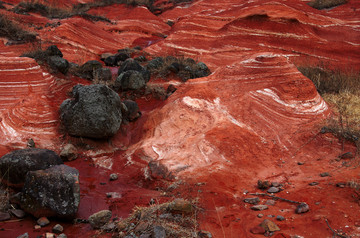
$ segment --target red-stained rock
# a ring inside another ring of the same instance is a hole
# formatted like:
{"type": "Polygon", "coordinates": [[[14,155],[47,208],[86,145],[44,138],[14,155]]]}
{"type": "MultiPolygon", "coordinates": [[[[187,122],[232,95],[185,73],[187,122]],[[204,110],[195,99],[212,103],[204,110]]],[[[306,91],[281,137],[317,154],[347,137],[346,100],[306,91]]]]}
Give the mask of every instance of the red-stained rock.
{"type": "Polygon", "coordinates": [[[259,226],[256,226],[250,229],[250,232],[254,234],[264,234],[266,231],[264,228],[258,225],[259,226]]]}

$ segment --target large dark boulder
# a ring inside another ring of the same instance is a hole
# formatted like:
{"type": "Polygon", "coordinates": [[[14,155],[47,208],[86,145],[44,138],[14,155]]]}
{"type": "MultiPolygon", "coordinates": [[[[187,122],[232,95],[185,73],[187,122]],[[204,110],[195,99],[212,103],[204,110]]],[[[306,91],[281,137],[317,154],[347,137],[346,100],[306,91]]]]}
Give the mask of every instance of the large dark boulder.
{"type": "Polygon", "coordinates": [[[129,100],[122,101],[126,107],[126,111],[123,115],[123,118],[127,120],[128,121],[134,121],[139,118],[142,114],[139,109],[139,108],[138,104],[135,101],[129,100]]]}
{"type": "Polygon", "coordinates": [[[102,68],[102,64],[98,61],[94,60],[90,60],[92,61],[88,61],[81,66],[79,68],[77,72],[76,71],[76,75],[80,77],[85,79],[92,80],[94,79],[95,73],[97,70],[102,68]]]}
{"type": "Polygon", "coordinates": [[[56,56],[63,57],[63,55],[61,51],[60,51],[56,45],[52,45],[48,47],[45,51],[46,55],[51,56],[56,56]]]}
{"type": "Polygon", "coordinates": [[[113,136],[118,130],[122,121],[121,106],[120,98],[118,94],[107,86],[98,84],[86,86],[78,85],[74,87],[72,92],[73,96],[73,99],[68,99],[63,102],[60,107],[60,116],[62,123],[69,134],[73,136],[96,138],[107,138],[113,136]]]}
{"type": "Polygon", "coordinates": [[[51,217],[53,216],[61,218],[73,218],[77,212],[80,200],[79,173],[77,169],[64,165],[57,165],[45,170],[30,171],[26,176],[21,198],[21,205],[22,209],[36,217],[51,217]]]}
{"type": "Polygon", "coordinates": [[[17,187],[21,187],[24,183],[26,174],[30,171],[45,169],[55,165],[63,164],[61,158],[53,151],[45,149],[35,148],[31,148],[27,149],[16,150],[11,152],[3,156],[0,160],[0,175],[2,183],[11,186],[17,187]]]}
{"type": "Polygon", "coordinates": [[[128,70],[130,71],[126,71],[120,74],[115,81],[114,86],[115,90],[120,90],[118,89],[125,90],[137,90],[143,88],[146,84],[146,82],[144,78],[142,73],[134,70],[128,70]]]}

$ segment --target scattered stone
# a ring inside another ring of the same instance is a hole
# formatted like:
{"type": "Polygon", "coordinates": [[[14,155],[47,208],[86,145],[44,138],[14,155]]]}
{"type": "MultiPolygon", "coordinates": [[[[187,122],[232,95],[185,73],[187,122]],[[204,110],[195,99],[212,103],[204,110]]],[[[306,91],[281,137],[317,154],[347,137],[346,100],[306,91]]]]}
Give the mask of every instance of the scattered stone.
{"type": "Polygon", "coordinates": [[[319,184],[319,182],[312,182],[308,184],[311,186],[315,186],[319,184]]]}
{"type": "Polygon", "coordinates": [[[35,143],[33,139],[31,137],[29,140],[28,138],[27,144],[27,148],[35,148],[35,143]]]}
{"type": "Polygon", "coordinates": [[[110,181],[118,180],[116,179],[118,179],[118,175],[116,173],[112,173],[112,175],[111,173],[109,177],[110,181]]]}
{"type": "Polygon", "coordinates": [[[267,231],[272,232],[276,231],[280,231],[280,228],[273,222],[267,219],[266,219],[259,225],[262,227],[267,231]]]}
{"type": "Polygon", "coordinates": [[[45,50],[45,54],[49,56],[56,56],[63,57],[63,55],[61,51],[60,51],[56,45],[52,45],[50,46],[45,50]]]}
{"type": "Polygon", "coordinates": [[[319,175],[322,177],[326,177],[331,175],[327,172],[324,172],[319,175]]]}
{"type": "Polygon", "coordinates": [[[28,233],[25,233],[19,236],[16,237],[18,238],[29,238],[29,237],[28,233]]]}
{"type": "Polygon", "coordinates": [[[161,226],[156,226],[153,228],[152,237],[155,238],[166,238],[166,233],[165,229],[161,226]]]}
{"type": "Polygon", "coordinates": [[[90,216],[89,216],[88,220],[90,224],[93,229],[98,229],[100,228],[108,222],[110,221],[112,214],[112,212],[108,210],[102,210],[90,216]]]}
{"type": "Polygon", "coordinates": [[[197,235],[198,235],[199,238],[212,238],[213,237],[211,233],[207,231],[199,231],[197,235]]]}
{"type": "Polygon", "coordinates": [[[34,228],[34,230],[40,230],[41,228],[41,226],[39,225],[35,225],[34,228]]]}
{"type": "Polygon", "coordinates": [[[27,173],[23,190],[23,194],[21,200],[21,205],[22,209],[36,217],[46,216],[48,217],[55,216],[61,218],[71,218],[75,216],[77,212],[80,200],[79,173],[77,169],[64,165],[57,165],[45,170],[31,171],[27,173]]]}
{"type": "Polygon", "coordinates": [[[57,236],[53,233],[51,233],[47,232],[46,234],[45,232],[45,238],[54,238],[57,236]]]}
{"type": "Polygon", "coordinates": [[[66,144],[62,150],[61,149],[60,155],[61,159],[62,159],[66,161],[72,161],[76,159],[78,155],[78,152],[75,146],[71,144],[66,144]]]}
{"type": "Polygon", "coordinates": [[[146,83],[145,79],[143,77],[142,73],[134,70],[129,70],[120,74],[115,81],[114,86],[114,87],[116,91],[121,90],[138,90],[145,87],[146,83]]]}
{"type": "Polygon", "coordinates": [[[3,221],[10,220],[11,217],[9,213],[7,212],[0,212],[0,221],[3,221]]]}
{"type": "Polygon", "coordinates": [[[339,159],[353,159],[355,157],[353,153],[351,152],[347,152],[343,154],[338,156],[339,159]]]}
{"type": "Polygon", "coordinates": [[[275,187],[271,187],[266,191],[269,193],[277,193],[281,190],[279,188],[275,187]]]}
{"type": "Polygon", "coordinates": [[[100,56],[100,58],[103,62],[107,57],[114,56],[114,54],[112,53],[106,52],[108,53],[102,53],[100,56]]]}
{"type": "Polygon", "coordinates": [[[266,205],[274,206],[276,202],[275,200],[268,200],[265,202],[265,206],[266,205]]]}
{"type": "Polygon", "coordinates": [[[164,64],[164,59],[161,57],[157,57],[149,61],[146,67],[148,69],[151,71],[157,70],[157,69],[161,68],[164,64]]]}
{"type": "Polygon", "coordinates": [[[132,72],[136,71],[140,73],[141,74],[144,81],[147,82],[150,80],[150,71],[147,70],[147,68],[142,67],[137,61],[131,58],[129,58],[125,60],[121,66],[118,71],[118,74],[119,76],[124,73],[128,71],[132,71],[132,72]]]}
{"type": "Polygon", "coordinates": [[[264,234],[266,231],[264,228],[259,225],[256,226],[250,229],[250,232],[254,234],[264,234]]]}
{"type": "Polygon", "coordinates": [[[270,183],[271,182],[267,181],[258,180],[258,188],[262,190],[268,189],[270,187],[270,183]]]}
{"type": "Polygon", "coordinates": [[[280,215],[279,215],[275,218],[279,221],[284,221],[285,219],[286,218],[280,215]]]}
{"type": "Polygon", "coordinates": [[[266,205],[254,205],[256,206],[252,206],[251,209],[256,211],[260,211],[268,209],[268,206],[266,205]]]}
{"type": "Polygon", "coordinates": [[[28,172],[37,170],[46,169],[54,165],[58,165],[63,163],[60,157],[53,151],[45,149],[33,148],[29,148],[27,149],[15,150],[1,157],[0,162],[0,174],[1,182],[6,184],[10,186],[18,187],[22,187],[25,181],[25,177],[28,172]]]}
{"type": "Polygon", "coordinates": [[[57,224],[52,228],[52,232],[58,234],[62,233],[64,229],[63,226],[59,225],[61,224],[57,224]]]}
{"type": "Polygon", "coordinates": [[[275,215],[268,215],[266,216],[270,218],[275,217],[275,215]]]}
{"type": "Polygon", "coordinates": [[[188,201],[183,199],[175,199],[174,201],[170,203],[168,207],[171,212],[189,213],[191,213],[193,211],[193,207],[191,203],[191,202],[188,201]]]}
{"type": "Polygon", "coordinates": [[[257,215],[258,218],[262,218],[264,215],[260,213],[260,214],[257,215]]]}
{"type": "Polygon", "coordinates": [[[114,231],[116,227],[116,224],[113,222],[109,222],[111,223],[108,223],[101,227],[101,230],[106,232],[109,233],[114,231]]]}
{"type": "Polygon", "coordinates": [[[297,162],[298,165],[304,165],[306,163],[302,162],[297,162]]]}
{"type": "Polygon", "coordinates": [[[26,214],[23,210],[19,209],[12,209],[10,210],[11,214],[12,214],[16,217],[20,219],[24,218],[26,214]]]}
{"type": "Polygon", "coordinates": [[[318,202],[315,202],[315,205],[320,205],[322,203],[318,202]]]}
{"type": "Polygon", "coordinates": [[[338,187],[342,188],[346,187],[346,183],[342,182],[338,183],[337,182],[336,187],[338,187]]]}
{"type": "Polygon", "coordinates": [[[58,234],[57,238],[67,238],[67,236],[63,233],[59,235],[58,234]]]}
{"type": "Polygon", "coordinates": [[[37,224],[41,226],[42,227],[43,227],[49,224],[51,222],[46,218],[48,217],[42,217],[37,220],[37,224]]]}
{"type": "Polygon", "coordinates": [[[282,185],[278,182],[272,182],[271,185],[273,187],[279,187],[282,185]]]}
{"type": "Polygon", "coordinates": [[[97,70],[102,68],[102,64],[99,61],[93,60],[89,61],[86,62],[86,63],[79,67],[76,73],[75,74],[80,77],[83,78],[90,80],[93,80],[95,75],[95,73],[97,70]]]}
{"type": "Polygon", "coordinates": [[[94,138],[98,138],[98,139],[111,137],[119,130],[122,120],[121,107],[121,103],[119,95],[108,87],[104,85],[97,85],[95,84],[86,86],[76,85],[73,89],[72,93],[74,98],[65,100],[60,107],[60,116],[62,123],[70,135],[75,136],[94,138]]]}
{"type": "Polygon", "coordinates": [[[309,211],[309,207],[308,204],[304,203],[302,203],[298,205],[295,211],[297,214],[305,213],[309,211]]]}
{"type": "Polygon", "coordinates": [[[254,204],[252,205],[257,205],[260,201],[261,200],[257,197],[253,197],[255,198],[245,198],[244,201],[245,203],[254,204]]]}
{"type": "Polygon", "coordinates": [[[97,69],[94,73],[94,80],[101,81],[111,81],[112,77],[112,74],[110,69],[108,68],[101,68],[97,69]]]}

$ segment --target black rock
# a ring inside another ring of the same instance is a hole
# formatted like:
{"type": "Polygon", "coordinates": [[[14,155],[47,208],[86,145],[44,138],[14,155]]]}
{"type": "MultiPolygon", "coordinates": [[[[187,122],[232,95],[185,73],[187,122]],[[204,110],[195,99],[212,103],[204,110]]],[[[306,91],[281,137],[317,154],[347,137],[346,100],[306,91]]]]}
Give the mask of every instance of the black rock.
{"type": "Polygon", "coordinates": [[[117,57],[115,56],[109,56],[105,58],[104,61],[105,65],[108,66],[117,66],[118,62],[117,57]]]}
{"type": "Polygon", "coordinates": [[[157,57],[149,61],[147,65],[146,64],[146,68],[150,70],[151,71],[158,69],[163,66],[164,62],[164,59],[161,57],[157,57]]]}
{"type": "Polygon", "coordinates": [[[64,165],[57,165],[45,170],[30,171],[27,174],[23,190],[21,201],[21,207],[27,212],[36,217],[51,217],[53,216],[61,218],[71,218],[75,216],[77,212],[80,200],[79,173],[77,169],[64,165]]]}
{"type": "Polygon", "coordinates": [[[297,214],[304,213],[308,212],[309,211],[309,207],[308,204],[304,203],[302,203],[298,205],[295,211],[297,214]]]}
{"type": "Polygon", "coordinates": [[[125,119],[131,122],[136,120],[142,115],[139,109],[138,104],[134,101],[130,100],[126,100],[122,102],[125,104],[126,108],[127,109],[125,114],[123,116],[125,119]]]}
{"type": "Polygon", "coordinates": [[[255,198],[245,198],[244,201],[245,203],[254,204],[255,205],[259,203],[260,201],[261,200],[257,197],[253,197],[255,198]]]}
{"type": "Polygon", "coordinates": [[[130,70],[128,71],[126,71],[120,74],[115,81],[114,86],[115,90],[120,90],[118,89],[125,90],[137,90],[142,88],[145,87],[146,83],[142,73],[138,71],[130,70]]]}
{"type": "Polygon", "coordinates": [[[53,151],[45,149],[35,148],[29,148],[27,149],[15,150],[3,156],[0,160],[0,175],[2,183],[12,186],[16,187],[20,187],[24,184],[26,174],[30,171],[45,169],[55,165],[63,164],[63,162],[59,156],[53,151]]]}
{"type": "Polygon", "coordinates": [[[61,72],[62,74],[66,74],[68,72],[69,68],[69,62],[65,59],[59,56],[50,56],[47,60],[49,67],[56,72],[61,72]]]}
{"type": "Polygon", "coordinates": [[[24,218],[26,214],[23,210],[19,209],[14,209],[10,210],[11,213],[12,214],[16,217],[20,219],[24,218]]]}
{"type": "Polygon", "coordinates": [[[89,216],[88,220],[90,224],[93,229],[98,229],[103,226],[108,222],[110,221],[112,214],[112,212],[108,210],[103,210],[89,216]]]}
{"type": "Polygon", "coordinates": [[[110,81],[112,78],[112,74],[110,69],[108,68],[100,68],[96,70],[94,74],[94,79],[96,79],[102,81],[110,81]]]}
{"type": "Polygon", "coordinates": [[[86,86],[78,85],[73,88],[73,99],[68,99],[63,102],[60,107],[60,118],[65,128],[70,135],[93,138],[107,138],[112,136],[119,130],[122,119],[121,108],[121,103],[119,95],[108,87],[104,85],[95,85],[86,86]]]}
{"type": "Polygon", "coordinates": [[[46,55],[51,56],[56,56],[63,57],[63,55],[61,51],[60,51],[56,45],[52,45],[48,47],[45,51],[46,55]]]}
{"type": "Polygon", "coordinates": [[[95,75],[95,73],[98,69],[102,68],[102,64],[99,61],[93,60],[89,61],[86,62],[86,63],[79,67],[79,68],[76,73],[77,76],[90,80],[93,80],[95,75]]]}
{"type": "Polygon", "coordinates": [[[129,71],[129,70],[136,71],[140,72],[144,70],[144,69],[138,62],[131,58],[130,58],[125,61],[124,62],[121,66],[118,71],[118,75],[119,75],[124,72],[129,71]]]}

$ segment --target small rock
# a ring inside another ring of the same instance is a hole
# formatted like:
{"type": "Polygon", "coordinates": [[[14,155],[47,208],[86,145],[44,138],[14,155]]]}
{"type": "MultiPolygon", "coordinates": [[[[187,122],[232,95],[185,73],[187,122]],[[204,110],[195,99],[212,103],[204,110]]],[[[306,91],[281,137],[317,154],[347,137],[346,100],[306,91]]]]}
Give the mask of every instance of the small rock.
{"type": "Polygon", "coordinates": [[[105,194],[107,195],[106,196],[109,198],[113,198],[113,199],[117,198],[121,198],[123,196],[119,193],[117,192],[109,192],[105,194]]]}
{"type": "Polygon", "coordinates": [[[346,185],[346,183],[342,182],[338,183],[337,182],[336,187],[344,188],[346,185]]]}
{"type": "Polygon", "coordinates": [[[59,235],[58,234],[57,238],[67,238],[67,236],[63,233],[59,235]]]}
{"type": "Polygon", "coordinates": [[[63,160],[68,161],[72,161],[76,159],[78,155],[78,154],[77,150],[75,146],[71,144],[66,144],[60,153],[60,156],[63,160]]]}
{"type": "Polygon", "coordinates": [[[309,207],[308,204],[304,203],[302,203],[298,205],[295,211],[297,214],[305,213],[309,211],[309,207]]]}
{"type": "Polygon", "coordinates": [[[35,143],[33,139],[31,137],[29,140],[28,138],[27,144],[27,148],[35,148],[35,143]]]}
{"type": "Polygon", "coordinates": [[[260,214],[257,215],[258,218],[262,218],[264,215],[260,213],[260,214]]]}
{"type": "Polygon", "coordinates": [[[34,230],[40,230],[41,228],[41,226],[39,225],[35,225],[34,228],[34,230]]]}
{"type": "Polygon", "coordinates": [[[268,206],[264,205],[254,205],[256,206],[252,206],[251,209],[256,211],[260,211],[268,209],[268,206]]]}
{"type": "Polygon", "coordinates": [[[331,175],[327,172],[324,172],[319,175],[322,177],[326,177],[331,175]]]}
{"type": "Polygon", "coordinates": [[[277,201],[271,200],[267,200],[265,204],[267,205],[274,206],[276,202],[277,201]]]}
{"type": "Polygon", "coordinates": [[[315,205],[320,205],[320,202],[315,202],[315,205]]]}
{"type": "Polygon", "coordinates": [[[292,238],[304,238],[304,236],[294,235],[292,236],[290,237],[292,238]]]}
{"type": "Polygon", "coordinates": [[[354,224],[356,227],[360,227],[360,220],[358,220],[354,222],[354,224]]]}
{"type": "Polygon", "coordinates": [[[281,190],[279,188],[275,187],[271,187],[266,191],[269,193],[277,193],[281,190]]]}
{"type": "Polygon", "coordinates": [[[93,229],[98,229],[104,225],[111,219],[112,213],[111,211],[107,210],[102,210],[90,216],[89,216],[88,220],[90,224],[93,229]]]}
{"type": "Polygon", "coordinates": [[[267,231],[272,232],[276,231],[280,231],[280,228],[273,222],[267,219],[266,219],[259,225],[262,227],[267,231]]]}
{"type": "Polygon", "coordinates": [[[152,237],[155,238],[166,238],[166,234],[165,229],[161,226],[156,226],[153,228],[153,232],[152,237]]]}
{"type": "Polygon", "coordinates": [[[199,231],[198,233],[198,237],[201,238],[212,238],[213,237],[211,233],[207,231],[199,231]]]}
{"type": "Polygon", "coordinates": [[[281,184],[278,182],[272,182],[271,185],[273,187],[280,187],[281,184]]]}
{"type": "Polygon", "coordinates": [[[0,212],[0,221],[5,221],[10,219],[11,217],[9,213],[7,212],[0,212]]]}
{"type": "Polygon", "coordinates": [[[266,216],[270,218],[275,217],[275,215],[270,215],[272,214],[266,216]]]}
{"type": "Polygon", "coordinates": [[[281,221],[285,220],[285,217],[284,217],[280,215],[279,215],[275,218],[279,221],[281,221]]]}
{"type": "Polygon", "coordinates": [[[110,174],[109,178],[110,176],[110,181],[113,181],[118,179],[118,175],[115,173],[114,173],[110,174]]]}
{"type": "Polygon", "coordinates": [[[310,186],[314,186],[319,184],[319,182],[313,182],[309,183],[310,186]]]}
{"type": "Polygon", "coordinates": [[[16,237],[18,238],[29,238],[29,237],[28,233],[25,233],[19,236],[16,237]]]}
{"type": "Polygon", "coordinates": [[[270,187],[270,183],[271,182],[267,181],[258,180],[258,188],[263,190],[266,189],[270,187]]]}
{"type": "Polygon", "coordinates": [[[16,217],[20,219],[25,217],[26,214],[23,210],[19,209],[14,209],[10,210],[11,213],[12,214],[16,217]]]}
{"type": "Polygon", "coordinates": [[[191,203],[191,202],[188,201],[183,199],[175,199],[174,201],[169,204],[169,210],[172,212],[190,213],[193,211],[193,207],[191,203]]]}
{"type": "Polygon", "coordinates": [[[116,227],[116,224],[113,222],[109,223],[108,223],[101,227],[101,230],[106,232],[109,233],[114,231],[116,227]]]}
{"type": "Polygon", "coordinates": [[[257,205],[260,201],[261,200],[257,197],[253,197],[255,198],[245,198],[244,201],[246,203],[257,205]]]}
{"type": "Polygon", "coordinates": [[[57,236],[53,233],[46,232],[48,233],[45,234],[45,238],[54,238],[57,236]]]}
{"type": "Polygon", "coordinates": [[[62,233],[64,229],[63,226],[59,225],[61,224],[57,224],[52,228],[52,232],[58,234],[62,233]]]}
{"type": "Polygon", "coordinates": [[[41,226],[42,227],[43,227],[49,224],[50,222],[46,217],[42,217],[37,220],[37,224],[41,226]]]}
{"type": "Polygon", "coordinates": [[[264,228],[258,225],[259,226],[256,226],[250,229],[250,232],[254,234],[264,234],[266,231],[264,228]]]}
{"type": "Polygon", "coordinates": [[[298,165],[304,165],[304,162],[297,162],[298,165]]]}

